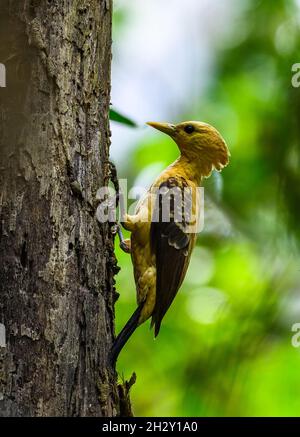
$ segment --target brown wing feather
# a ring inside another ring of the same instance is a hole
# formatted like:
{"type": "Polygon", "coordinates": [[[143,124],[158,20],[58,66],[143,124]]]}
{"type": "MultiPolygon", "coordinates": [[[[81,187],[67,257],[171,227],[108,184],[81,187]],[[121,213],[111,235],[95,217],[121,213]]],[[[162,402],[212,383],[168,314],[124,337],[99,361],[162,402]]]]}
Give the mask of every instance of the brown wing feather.
{"type": "Polygon", "coordinates": [[[176,221],[176,209],[184,210],[183,205],[171,199],[170,206],[170,218],[169,222],[163,221],[162,206],[163,202],[170,200],[170,189],[176,189],[181,192],[187,185],[186,181],[181,178],[170,178],[158,188],[164,193],[157,196],[154,212],[157,221],[152,221],[151,228],[151,246],[156,258],[156,302],[152,318],[152,325],[155,324],[155,336],[158,335],[162,319],[170,306],[177,293],[184,278],[189,262],[193,241],[192,235],[185,232],[184,215],[181,222],[176,221]]]}

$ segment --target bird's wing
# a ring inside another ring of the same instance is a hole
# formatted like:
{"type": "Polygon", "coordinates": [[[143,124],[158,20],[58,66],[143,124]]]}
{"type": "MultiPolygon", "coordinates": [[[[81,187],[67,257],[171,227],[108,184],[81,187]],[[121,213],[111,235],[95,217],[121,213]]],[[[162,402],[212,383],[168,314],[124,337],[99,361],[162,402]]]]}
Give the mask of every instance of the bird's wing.
{"type": "Polygon", "coordinates": [[[156,301],[154,310],[152,316],[152,325],[155,324],[155,337],[159,332],[161,322],[164,316],[176,295],[185,275],[188,266],[193,243],[193,235],[186,232],[187,228],[187,223],[184,217],[186,206],[192,202],[187,197],[182,195],[184,190],[188,185],[184,178],[178,177],[171,177],[160,185],[159,192],[156,196],[155,204],[153,212],[150,235],[151,241],[151,248],[156,258],[156,301]],[[168,209],[165,205],[169,205],[170,217],[164,216],[168,209]]]}

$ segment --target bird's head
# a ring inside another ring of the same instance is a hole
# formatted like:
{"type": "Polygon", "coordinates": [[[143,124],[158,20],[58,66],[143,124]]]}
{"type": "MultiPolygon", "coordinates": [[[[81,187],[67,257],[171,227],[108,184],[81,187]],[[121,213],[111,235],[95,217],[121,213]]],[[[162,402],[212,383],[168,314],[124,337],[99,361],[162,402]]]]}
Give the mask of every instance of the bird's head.
{"type": "Polygon", "coordinates": [[[203,176],[208,176],[214,168],[219,171],[228,164],[230,153],[224,140],[217,130],[212,126],[206,123],[195,121],[189,121],[177,124],[150,122],[146,123],[154,128],[159,130],[167,134],[175,141],[179,148],[182,155],[186,157],[191,162],[195,161],[201,169],[203,176]]]}

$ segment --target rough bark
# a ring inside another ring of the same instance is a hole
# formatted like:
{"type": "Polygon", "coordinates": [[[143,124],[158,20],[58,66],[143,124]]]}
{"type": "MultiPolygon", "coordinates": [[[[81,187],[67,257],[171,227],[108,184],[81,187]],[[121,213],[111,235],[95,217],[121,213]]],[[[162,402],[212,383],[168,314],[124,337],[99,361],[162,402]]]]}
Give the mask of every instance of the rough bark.
{"type": "Polygon", "coordinates": [[[0,187],[1,230],[0,235],[0,322],[6,327],[6,348],[0,348],[0,416],[104,416],[118,414],[119,406],[118,391],[115,374],[106,367],[107,354],[113,339],[114,261],[112,236],[108,225],[101,225],[95,220],[96,190],[108,182],[109,123],[108,116],[110,96],[111,24],[112,5],[111,0],[0,0],[0,62],[5,64],[7,72],[7,88],[0,88],[0,187]]]}

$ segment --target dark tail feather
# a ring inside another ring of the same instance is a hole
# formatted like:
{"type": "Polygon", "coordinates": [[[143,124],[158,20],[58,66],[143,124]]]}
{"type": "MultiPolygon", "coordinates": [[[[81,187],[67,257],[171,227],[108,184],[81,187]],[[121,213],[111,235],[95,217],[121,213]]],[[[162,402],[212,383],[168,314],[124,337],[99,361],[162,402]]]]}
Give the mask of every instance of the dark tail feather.
{"type": "Polygon", "coordinates": [[[156,338],[158,336],[160,329],[161,325],[161,321],[157,320],[156,319],[154,314],[152,317],[150,328],[151,329],[152,329],[154,325],[154,337],[156,338]]]}
{"type": "Polygon", "coordinates": [[[133,333],[137,327],[142,308],[143,308],[143,304],[140,304],[128,321],[117,337],[113,345],[109,355],[109,362],[111,366],[114,366],[121,351],[124,346],[133,333]]]}

